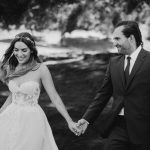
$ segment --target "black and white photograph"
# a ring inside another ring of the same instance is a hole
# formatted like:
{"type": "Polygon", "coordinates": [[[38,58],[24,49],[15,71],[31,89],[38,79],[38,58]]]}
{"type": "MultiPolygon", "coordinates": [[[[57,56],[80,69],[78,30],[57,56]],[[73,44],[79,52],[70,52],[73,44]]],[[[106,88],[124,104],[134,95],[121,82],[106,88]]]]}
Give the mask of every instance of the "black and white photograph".
{"type": "Polygon", "coordinates": [[[150,0],[44,0],[0,0],[0,150],[150,150],[150,0]]]}

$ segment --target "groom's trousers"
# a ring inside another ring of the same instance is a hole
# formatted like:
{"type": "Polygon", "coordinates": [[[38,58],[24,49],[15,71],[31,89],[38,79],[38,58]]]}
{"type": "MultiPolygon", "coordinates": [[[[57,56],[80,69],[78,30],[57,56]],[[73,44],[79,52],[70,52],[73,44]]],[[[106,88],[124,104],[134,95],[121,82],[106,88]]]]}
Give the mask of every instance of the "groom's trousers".
{"type": "Polygon", "coordinates": [[[131,142],[129,138],[127,129],[126,124],[124,117],[125,116],[119,116],[118,114],[118,117],[110,134],[107,140],[106,141],[104,150],[149,150],[150,148],[150,147],[149,143],[145,144],[135,144],[131,142]]]}

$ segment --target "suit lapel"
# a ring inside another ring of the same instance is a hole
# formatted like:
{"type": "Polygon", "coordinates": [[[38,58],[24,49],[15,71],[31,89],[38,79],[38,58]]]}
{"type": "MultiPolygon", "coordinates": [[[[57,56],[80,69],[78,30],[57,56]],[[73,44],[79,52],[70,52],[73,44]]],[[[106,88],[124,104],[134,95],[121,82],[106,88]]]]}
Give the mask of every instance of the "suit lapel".
{"type": "Polygon", "coordinates": [[[120,60],[120,64],[119,69],[121,76],[122,83],[124,88],[125,88],[125,82],[124,69],[124,62],[125,56],[122,56],[120,60]]]}
{"type": "Polygon", "coordinates": [[[132,69],[129,79],[129,80],[127,84],[126,88],[128,88],[136,73],[141,67],[144,61],[146,55],[146,51],[145,51],[142,49],[139,54],[132,69]]]}

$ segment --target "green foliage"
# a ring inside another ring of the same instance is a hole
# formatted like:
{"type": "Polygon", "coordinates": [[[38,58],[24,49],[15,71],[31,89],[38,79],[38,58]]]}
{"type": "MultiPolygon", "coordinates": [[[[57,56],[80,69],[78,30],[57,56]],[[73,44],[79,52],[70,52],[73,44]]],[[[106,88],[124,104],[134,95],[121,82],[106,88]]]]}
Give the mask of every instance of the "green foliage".
{"type": "Polygon", "coordinates": [[[70,32],[76,28],[80,29],[91,30],[104,31],[107,35],[111,31],[116,23],[121,20],[130,19],[144,22],[149,14],[149,11],[147,11],[147,6],[149,9],[149,4],[150,4],[149,0],[126,0],[128,1],[120,0],[63,0],[6,0],[0,0],[0,27],[3,28],[9,29],[11,25],[15,25],[16,28],[21,25],[25,25],[25,27],[31,30],[39,30],[48,29],[53,30],[60,29],[63,35],[66,32],[70,32]]]}
{"type": "Polygon", "coordinates": [[[22,17],[22,15],[26,10],[28,7],[28,3],[29,5],[30,0],[6,0],[8,1],[4,0],[0,0],[0,22],[1,27],[5,28],[9,28],[9,24],[10,25],[16,24],[14,25],[18,26],[20,21],[21,21],[22,17]]]}
{"type": "MultiPolygon", "coordinates": [[[[52,0],[6,0],[0,0],[0,27],[3,28],[7,29],[11,28],[9,27],[15,24],[16,28],[23,24],[28,28],[32,30],[40,30],[50,27],[48,26],[53,26],[53,22],[55,24],[57,21],[58,9],[63,5],[70,4],[78,2],[78,0],[56,0],[58,1],[52,0]]],[[[55,27],[57,25],[54,25],[54,29],[55,27]]]]}

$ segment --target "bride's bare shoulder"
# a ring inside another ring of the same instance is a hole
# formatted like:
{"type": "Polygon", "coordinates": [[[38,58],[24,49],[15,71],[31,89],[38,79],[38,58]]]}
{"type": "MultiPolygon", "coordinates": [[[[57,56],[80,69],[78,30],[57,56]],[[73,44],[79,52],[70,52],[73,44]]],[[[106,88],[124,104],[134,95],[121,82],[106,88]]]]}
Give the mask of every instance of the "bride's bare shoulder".
{"type": "Polygon", "coordinates": [[[47,74],[48,73],[49,75],[50,71],[47,66],[48,65],[46,65],[43,63],[41,64],[39,70],[40,68],[40,72],[42,76],[47,74]]]}
{"type": "Polygon", "coordinates": [[[45,63],[41,63],[40,68],[41,71],[49,70],[48,69],[47,65],[43,64],[45,63]]]}

